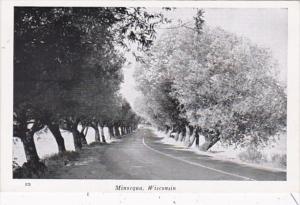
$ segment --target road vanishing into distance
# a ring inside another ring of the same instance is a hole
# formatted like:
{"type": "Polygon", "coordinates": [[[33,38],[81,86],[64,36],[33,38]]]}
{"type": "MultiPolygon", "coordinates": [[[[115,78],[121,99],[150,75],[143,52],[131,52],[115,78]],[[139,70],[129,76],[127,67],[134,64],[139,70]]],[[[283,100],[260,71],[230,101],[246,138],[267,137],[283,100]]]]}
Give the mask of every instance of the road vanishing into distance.
{"type": "Polygon", "coordinates": [[[160,138],[157,138],[150,129],[139,129],[133,133],[125,136],[118,141],[105,145],[97,145],[84,147],[76,161],[73,161],[66,165],[49,171],[45,178],[58,179],[130,179],[153,180],[249,180],[260,180],[265,181],[286,180],[286,172],[272,171],[265,169],[256,168],[246,165],[222,160],[218,160],[209,156],[196,154],[184,148],[175,148],[174,146],[160,143],[160,138]]]}

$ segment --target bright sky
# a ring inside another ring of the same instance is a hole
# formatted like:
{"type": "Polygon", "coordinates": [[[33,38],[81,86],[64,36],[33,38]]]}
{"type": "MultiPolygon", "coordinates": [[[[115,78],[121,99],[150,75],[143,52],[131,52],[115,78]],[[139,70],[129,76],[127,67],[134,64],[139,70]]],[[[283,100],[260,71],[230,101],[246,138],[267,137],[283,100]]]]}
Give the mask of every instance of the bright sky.
{"type": "MultiPolygon", "coordinates": [[[[285,9],[232,9],[215,9],[205,9],[204,19],[205,19],[207,25],[215,27],[217,26],[236,34],[244,36],[250,39],[255,43],[262,46],[270,48],[274,54],[274,58],[278,60],[281,71],[280,74],[280,80],[286,83],[287,63],[287,10],[285,9]]],[[[132,75],[134,70],[134,62],[130,65],[124,67],[124,82],[121,88],[121,92],[124,96],[132,105],[138,93],[135,89],[135,83],[132,75]]],[[[195,13],[195,9],[185,8],[177,9],[168,14],[168,18],[183,19],[184,22],[192,19],[195,13]]]]}

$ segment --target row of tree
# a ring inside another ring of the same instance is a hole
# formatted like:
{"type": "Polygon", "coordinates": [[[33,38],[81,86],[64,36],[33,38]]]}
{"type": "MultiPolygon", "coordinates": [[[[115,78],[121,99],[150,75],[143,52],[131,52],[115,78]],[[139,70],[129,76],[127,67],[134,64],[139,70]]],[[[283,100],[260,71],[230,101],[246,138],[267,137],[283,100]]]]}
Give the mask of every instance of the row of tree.
{"type": "Polygon", "coordinates": [[[286,129],[286,112],[287,100],[285,87],[279,82],[274,74],[277,70],[277,65],[272,57],[272,53],[267,49],[257,46],[248,39],[243,38],[219,28],[211,28],[204,23],[203,12],[198,12],[194,27],[181,26],[174,29],[166,30],[149,50],[141,63],[136,67],[135,76],[139,89],[143,95],[137,102],[138,112],[152,124],[161,129],[177,140],[184,141],[190,147],[194,142],[202,150],[206,151],[219,141],[230,144],[234,143],[241,145],[248,141],[248,145],[258,145],[267,143],[271,137],[286,129]],[[204,136],[205,142],[199,146],[199,135],[204,136]]]}
{"type": "Polygon", "coordinates": [[[67,130],[72,133],[76,150],[80,149],[85,142],[85,130],[91,126],[95,131],[95,141],[100,141],[100,132],[102,132],[102,142],[106,142],[102,128],[106,125],[109,129],[110,136],[120,135],[119,128],[126,134],[136,128],[140,118],[134,113],[130,106],[119,94],[120,84],[123,80],[122,67],[125,62],[124,54],[121,48],[127,50],[130,43],[134,43],[142,50],[152,45],[155,34],[154,26],[165,21],[160,13],[149,13],[143,8],[104,7],[98,8],[65,7],[61,8],[43,7],[15,7],[14,42],[14,136],[20,138],[24,145],[27,163],[40,164],[34,141],[34,134],[47,126],[55,138],[60,152],[65,152],[64,140],[59,129],[67,130]],[[79,123],[83,129],[78,131],[79,123]]]}

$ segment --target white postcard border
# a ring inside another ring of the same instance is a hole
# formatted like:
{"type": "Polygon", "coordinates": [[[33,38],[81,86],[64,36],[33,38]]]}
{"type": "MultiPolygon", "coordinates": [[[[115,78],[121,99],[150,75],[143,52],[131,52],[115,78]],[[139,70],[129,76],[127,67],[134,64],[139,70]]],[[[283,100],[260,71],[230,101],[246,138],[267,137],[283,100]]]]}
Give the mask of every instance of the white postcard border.
{"type": "MultiPolygon", "coordinates": [[[[273,192],[299,192],[300,180],[299,175],[300,171],[299,166],[300,143],[299,139],[300,135],[299,130],[299,107],[300,103],[299,96],[299,67],[299,2],[274,2],[268,1],[264,2],[220,1],[216,2],[178,1],[3,1],[1,5],[1,85],[1,120],[0,125],[1,139],[0,143],[1,149],[1,191],[13,191],[38,192],[42,191],[53,192],[105,192],[109,193],[114,192],[121,192],[115,190],[115,185],[134,186],[141,186],[146,187],[150,185],[165,186],[172,186],[176,187],[175,193],[220,192],[258,192],[262,193],[273,192]],[[173,7],[190,7],[213,8],[288,8],[288,116],[288,124],[287,128],[288,132],[287,151],[288,158],[287,163],[287,181],[214,181],[192,180],[82,180],[67,180],[61,179],[57,180],[47,179],[12,179],[12,139],[11,139],[13,128],[12,124],[13,120],[13,23],[13,6],[122,6],[131,7],[135,6],[156,7],[168,6],[173,7]],[[30,183],[30,186],[25,186],[26,183],[30,183]]],[[[155,193],[146,190],[145,193],[155,193]]]]}

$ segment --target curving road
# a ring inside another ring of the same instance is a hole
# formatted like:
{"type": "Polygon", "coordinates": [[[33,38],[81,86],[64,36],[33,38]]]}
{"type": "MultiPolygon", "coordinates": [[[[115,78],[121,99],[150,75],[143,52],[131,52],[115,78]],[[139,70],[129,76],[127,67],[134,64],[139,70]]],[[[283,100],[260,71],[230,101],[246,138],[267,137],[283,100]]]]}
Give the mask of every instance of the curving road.
{"type": "Polygon", "coordinates": [[[273,171],[261,169],[226,161],[217,160],[205,155],[199,155],[184,149],[175,149],[173,146],[159,143],[159,138],[155,137],[151,130],[147,129],[139,129],[136,132],[126,136],[119,141],[106,145],[98,145],[85,147],[80,154],[79,158],[66,166],[51,170],[45,178],[76,179],[134,179],[157,180],[265,180],[269,181],[280,180],[286,180],[286,172],[273,171]]]}

